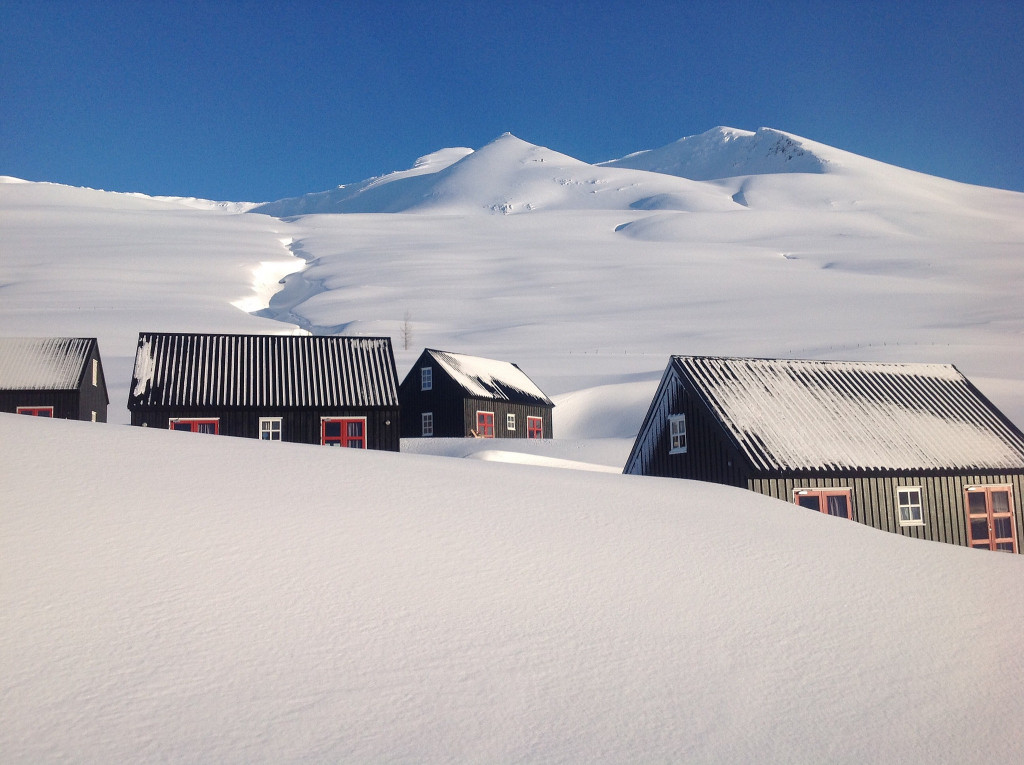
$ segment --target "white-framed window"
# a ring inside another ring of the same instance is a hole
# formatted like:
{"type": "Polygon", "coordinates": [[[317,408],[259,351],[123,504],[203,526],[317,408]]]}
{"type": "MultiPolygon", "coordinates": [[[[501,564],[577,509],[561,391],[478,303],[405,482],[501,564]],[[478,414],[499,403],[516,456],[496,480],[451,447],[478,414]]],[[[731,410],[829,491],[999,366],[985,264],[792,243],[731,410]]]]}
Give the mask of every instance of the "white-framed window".
{"type": "Polygon", "coordinates": [[[434,433],[434,429],[433,416],[432,412],[425,412],[421,414],[421,435],[424,437],[432,437],[434,433]]]}
{"type": "Polygon", "coordinates": [[[96,359],[92,359],[92,384],[94,387],[98,387],[99,373],[99,361],[96,359]]]}
{"type": "Polygon", "coordinates": [[[432,367],[427,366],[420,369],[421,379],[421,391],[432,390],[432,367]]]}
{"type": "Polygon", "coordinates": [[[506,431],[516,431],[516,415],[513,413],[508,413],[506,416],[506,431]]]}
{"type": "Polygon", "coordinates": [[[263,441],[282,441],[282,417],[261,417],[259,420],[259,438],[263,441]]]}
{"type": "Polygon", "coordinates": [[[898,518],[900,526],[924,526],[922,507],[922,491],[920,487],[897,487],[898,518]]]}
{"type": "Polygon", "coordinates": [[[670,454],[679,454],[687,452],[686,423],[686,417],[683,413],[676,415],[670,415],[668,419],[670,440],[670,454]]]}

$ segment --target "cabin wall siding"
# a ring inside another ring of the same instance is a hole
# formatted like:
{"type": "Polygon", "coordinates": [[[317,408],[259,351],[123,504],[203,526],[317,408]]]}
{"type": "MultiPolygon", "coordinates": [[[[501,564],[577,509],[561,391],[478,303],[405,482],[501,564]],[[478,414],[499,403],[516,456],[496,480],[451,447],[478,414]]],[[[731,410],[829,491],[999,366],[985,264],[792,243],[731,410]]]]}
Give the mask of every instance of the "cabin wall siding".
{"type": "Polygon", "coordinates": [[[402,438],[422,438],[421,415],[427,411],[433,414],[434,438],[466,438],[476,427],[476,411],[488,411],[495,413],[495,438],[527,438],[527,417],[541,417],[543,422],[543,435],[545,439],[553,438],[552,407],[512,403],[503,400],[468,396],[466,390],[460,385],[425,351],[417,360],[399,387],[399,398],[402,409],[402,438]],[[432,367],[432,388],[426,391],[421,390],[420,369],[427,366],[432,367]],[[516,431],[506,430],[507,414],[516,414],[516,431]]]}
{"type": "Polygon", "coordinates": [[[1011,485],[1018,550],[1024,549],[1024,471],[1014,473],[1001,473],[982,475],[816,476],[808,477],[759,477],[747,479],[747,489],[794,504],[793,492],[797,489],[851,488],[851,513],[854,520],[879,529],[904,536],[963,546],[968,546],[965,498],[966,487],[984,485],[1011,485]],[[923,526],[900,526],[898,519],[897,489],[902,486],[920,487],[922,492],[922,510],[923,526]]]}
{"type": "MultiPolygon", "coordinates": [[[[710,392],[688,377],[678,357],[673,357],[664,373],[624,469],[626,473],[701,480],[744,488],[794,504],[794,489],[850,488],[852,520],[902,536],[963,546],[968,544],[965,492],[968,486],[1011,485],[1018,552],[1024,552],[1024,470],[1013,464],[993,466],[982,473],[976,468],[961,468],[963,475],[940,467],[902,470],[805,468],[801,470],[782,465],[756,468],[753,461],[741,451],[739,438],[753,439],[747,447],[763,451],[755,433],[733,434],[712,408],[720,405],[710,392]],[[921,487],[923,526],[900,526],[896,493],[900,486],[921,487]],[[687,453],[670,455],[669,416],[685,413],[687,422],[687,453]]],[[[977,394],[985,412],[1000,421],[1012,445],[1016,428],[977,394]]]]}
{"type": "Polygon", "coordinates": [[[79,392],[75,390],[64,390],[32,389],[30,390],[8,390],[0,391],[0,411],[4,412],[15,413],[19,407],[41,407],[52,406],[54,410],[53,414],[54,418],[80,420],[79,392]]]}
{"type": "Polygon", "coordinates": [[[722,430],[697,399],[675,377],[663,392],[666,417],[661,418],[657,424],[659,430],[654,447],[643,461],[643,475],[680,478],[705,481],[740,487],[745,485],[746,466],[739,452],[730,445],[722,430]],[[687,452],[679,454],[670,454],[670,437],[666,415],[684,414],[686,418],[687,452]]]}
{"type": "Polygon", "coordinates": [[[422,437],[422,413],[429,412],[433,414],[434,437],[464,437],[469,434],[464,428],[463,399],[465,395],[463,389],[454,382],[449,375],[424,352],[413,366],[399,387],[399,399],[402,409],[402,437],[422,437]],[[432,388],[426,391],[421,390],[420,369],[426,366],[432,367],[432,388]]]}
{"type": "Polygon", "coordinates": [[[463,405],[464,431],[461,436],[471,436],[470,431],[476,429],[476,411],[494,412],[495,438],[527,438],[527,417],[541,417],[543,421],[543,436],[546,440],[552,437],[551,409],[490,399],[474,398],[464,398],[463,405]],[[516,431],[509,431],[506,427],[507,414],[514,414],[516,418],[516,431]]]}
{"type": "Polygon", "coordinates": [[[101,422],[107,422],[108,396],[103,366],[99,358],[98,346],[94,344],[82,375],[79,385],[78,419],[87,421],[92,419],[92,412],[96,412],[96,421],[101,422]],[[97,362],[98,375],[97,385],[93,385],[92,367],[93,361],[97,362]]]}
{"type": "Polygon", "coordinates": [[[368,449],[400,451],[400,430],[399,411],[397,407],[382,409],[345,408],[316,410],[287,408],[223,409],[200,407],[184,408],[156,407],[132,410],[131,425],[169,429],[169,419],[203,419],[218,418],[220,435],[259,439],[259,420],[264,417],[280,417],[282,421],[282,442],[321,444],[321,417],[366,418],[366,443],[368,449]]]}

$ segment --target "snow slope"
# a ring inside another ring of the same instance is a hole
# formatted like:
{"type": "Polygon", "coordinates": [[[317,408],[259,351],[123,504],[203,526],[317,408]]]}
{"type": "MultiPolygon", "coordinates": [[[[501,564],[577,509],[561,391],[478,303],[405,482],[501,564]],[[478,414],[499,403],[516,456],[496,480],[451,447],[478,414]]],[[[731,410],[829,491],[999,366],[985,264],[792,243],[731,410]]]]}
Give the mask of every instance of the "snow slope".
{"type": "Polygon", "coordinates": [[[446,160],[426,162],[423,157],[411,171],[399,172],[329,192],[282,200],[254,207],[252,212],[288,217],[314,212],[356,213],[425,212],[447,214],[468,214],[479,212],[510,214],[546,210],[626,209],[647,206],[651,198],[671,198],[677,208],[691,210],[729,210],[736,204],[718,190],[682,178],[617,169],[605,169],[529,143],[507,133],[477,151],[467,153],[452,163],[447,162],[464,150],[449,150],[442,155],[446,160]]]}
{"type": "Polygon", "coordinates": [[[904,539],[723,487],[601,474],[621,466],[670,353],[953,362],[1019,425],[1024,423],[1024,195],[958,184],[843,154],[788,134],[786,173],[744,148],[768,133],[721,130],[699,137],[708,181],[685,178],[669,152],[647,155],[648,167],[593,166],[507,135],[478,150],[442,150],[407,170],[242,215],[251,205],[125,195],[4,179],[0,184],[0,334],[98,336],[111,393],[111,421],[122,423],[138,331],[345,332],[392,335],[403,374],[425,346],[515,362],[556,402],[553,442],[405,440],[402,455],[362,453],[0,415],[0,641],[4,658],[0,745],[5,761],[534,761],[1019,762],[1024,752],[1010,722],[1022,717],[1020,627],[1024,613],[1021,559],[904,539]],[[408,351],[399,342],[407,315],[413,336],[408,351]]]}
{"type": "MultiPolygon", "coordinates": [[[[717,164],[752,174],[701,182],[643,170],[593,166],[505,134],[478,151],[448,149],[420,159],[415,167],[344,189],[354,210],[408,209],[403,213],[240,215],[222,204],[121,195],[44,184],[0,183],[3,300],[0,315],[5,334],[97,334],[114,384],[112,420],[126,420],[124,388],[138,330],[286,331],[295,326],[314,331],[397,335],[408,313],[415,347],[399,358],[400,373],[424,345],[517,362],[550,396],[615,385],[632,412],[605,418],[577,412],[607,435],[630,438],[670,353],[954,362],[1018,423],[1024,420],[1024,362],[1021,245],[1024,240],[1024,195],[950,182],[858,157],[783,132],[719,130],[695,137],[709,168],[716,140],[722,153],[717,164]],[[764,145],[770,136],[818,161],[823,172],[768,173],[755,157],[736,167],[735,144],[764,145]]],[[[579,430],[556,409],[556,432],[579,430]]]]}
{"type": "Polygon", "coordinates": [[[227,762],[1020,762],[1024,749],[1012,723],[1024,716],[1024,699],[1013,680],[1024,671],[1019,632],[1024,615],[1024,559],[901,538],[735,489],[686,482],[262,442],[0,415],[2,618],[5,691],[0,697],[0,750],[10,763],[180,761],[227,762]]]}
{"type": "Polygon", "coordinates": [[[678,176],[695,180],[710,180],[745,175],[785,173],[792,172],[823,173],[833,169],[836,158],[855,155],[769,128],[760,128],[757,133],[720,126],[699,135],[686,137],[664,147],[634,153],[620,159],[599,163],[605,166],[644,170],[678,176]]]}

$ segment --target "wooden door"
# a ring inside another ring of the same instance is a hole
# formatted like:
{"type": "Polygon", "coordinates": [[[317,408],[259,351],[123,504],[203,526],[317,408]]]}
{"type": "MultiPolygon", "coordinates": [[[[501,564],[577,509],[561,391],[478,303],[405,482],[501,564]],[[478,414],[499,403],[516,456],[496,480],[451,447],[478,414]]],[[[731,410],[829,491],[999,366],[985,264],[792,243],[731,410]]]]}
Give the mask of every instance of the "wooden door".
{"type": "Polygon", "coordinates": [[[1013,510],[1014,506],[1011,486],[972,486],[965,489],[965,504],[967,515],[968,542],[970,547],[1017,553],[1017,543],[1013,510]]]}

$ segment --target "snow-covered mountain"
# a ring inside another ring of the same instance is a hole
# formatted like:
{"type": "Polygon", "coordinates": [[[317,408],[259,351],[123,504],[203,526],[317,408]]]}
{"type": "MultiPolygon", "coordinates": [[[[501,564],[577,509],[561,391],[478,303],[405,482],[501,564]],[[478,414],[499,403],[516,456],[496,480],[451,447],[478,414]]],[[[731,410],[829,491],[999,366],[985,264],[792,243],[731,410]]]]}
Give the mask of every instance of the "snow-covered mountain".
{"type": "Polygon", "coordinates": [[[256,206],[252,211],[283,217],[315,212],[353,213],[358,212],[405,212],[455,214],[482,212],[509,214],[546,210],[627,209],[644,206],[646,199],[672,197],[680,210],[727,210],[732,201],[713,188],[667,175],[602,168],[527,142],[506,133],[477,151],[449,150],[419,159],[412,170],[398,172],[329,191],[256,206]]]}
{"type": "Polygon", "coordinates": [[[416,162],[412,168],[331,191],[254,207],[190,200],[144,197],[33,183],[0,183],[4,331],[13,334],[98,334],[118,386],[140,330],[266,331],[283,325],[315,331],[393,334],[407,312],[412,317],[415,344],[520,361],[552,393],[570,395],[597,384],[630,401],[629,417],[579,415],[562,432],[627,437],[639,418],[644,394],[628,395],[618,385],[643,378],[649,386],[670,353],[693,353],[954,362],[1017,420],[1024,419],[1020,243],[1024,241],[1024,194],[961,184],[876,162],[777,131],[747,132],[720,128],[632,158],[632,163],[674,172],[750,173],[700,181],[645,169],[592,165],[506,134],[480,149],[443,149],[416,162]],[[766,172],[773,162],[801,172],[766,172]]]}
{"type": "MultiPolygon", "coordinates": [[[[574,158],[525,142],[507,133],[476,152],[469,149],[447,149],[418,159],[412,168],[325,191],[258,205],[253,211],[282,217],[310,213],[327,213],[484,210],[508,214],[543,209],[648,208],[656,198],[663,203],[675,193],[679,210],[716,204],[699,196],[718,197],[711,189],[633,173],[607,172],[596,168],[639,170],[691,180],[701,181],[770,173],[822,173],[844,166],[843,157],[853,159],[852,165],[865,159],[780,131],[762,128],[755,133],[720,126],[698,136],[687,137],[659,149],[637,152],[621,159],[590,165],[574,158]],[[690,204],[684,202],[689,194],[699,197],[690,204]]],[[[719,199],[718,209],[729,209],[719,199]]]]}
{"type": "Polygon", "coordinates": [[[402,171],[329,191],[260,206],[121,194],[0,178],[0,333],[97,336],[110,389],[112,422],[123,422],[138,331],[327,332],[392,335],[403,376],[424,346],[514,361],[556,402],[553,440],[533,444],[419,439],[402,449],[443,455],[347,453],[229,439],[0,415],[1,650],[10,660],[0,704],[0,749],[11,762],[182,759],[213,761],[1020,761],[1022,745],[1012,736],[963,734],[1024,715],[1022,697],[1006,679],[1024,672],[1016,636],[1024,613],[1021,558],[917,542],[724,487],[598,473],[620,467],[670,353],[953,362],[1020,426],[1024,417],[1024,194],[964,185],[875,162],[776,131],[718,130],[597,166],[505,135],[481,148],[436,151],[402,171]],[[999,582],[989,597],[977,598],[977,582],[999,582]]]}
{"type": "Polygon", "coordinates": [[[633,153],[623,158],[600,163],[605,166],[636,169],[668,174],[696,180],[711,180],[746,175],[798,172],[803,173],[824,173],[840,165],[842,156],[863,159],[837,149],[770,128],[762,128],[754,132],[719,126],[699,135],[686,137],[660,148],[633,153]]]}

